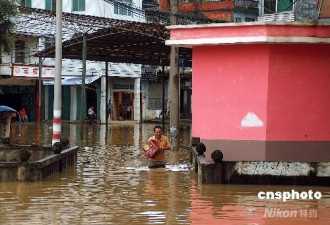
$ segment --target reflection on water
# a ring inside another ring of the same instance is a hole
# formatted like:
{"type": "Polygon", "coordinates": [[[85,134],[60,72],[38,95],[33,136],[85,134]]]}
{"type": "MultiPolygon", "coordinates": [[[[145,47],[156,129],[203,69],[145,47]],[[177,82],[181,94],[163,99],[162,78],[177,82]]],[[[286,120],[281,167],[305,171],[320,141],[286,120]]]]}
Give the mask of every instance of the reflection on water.
{"type": "MultiPolygon", "coordinates": [[[[105,125],[94,126],[90,125],[85,127],[84,132],[85,141],[79,141],[80,126],[75,124],[62,124],[62,136],[69,138],[70,144],[79,146],[77,167],[57,175],[45,181],[36,183],[24,183],[20,182],[0,183],[0,224],[132,224],[260,224],[315,224],[325,224],[330,223],[330,192],[328,187],[263,186],[243,185],[197,185],[196,174],[188,163],[189,155],[190,132],[189,127],[185,127],[180,138],[182,148],[178,151],[166,151],[168,164],[165,169],[147,169],[148,161],[140,150],[142,145],[153,133],[154,124],[126,125],[110,125],[107,130],[105,125]],[[257,195],[259,191],[289,191],[293,189],[299,191],[306,191],[310,190],[321,191],[323,196],[320,200],[306,200],[282,202],[278,200],[258,200],[257,195]],[[265,209],[297,210],[298,214],[296,218],[265,217],[265,209]],[[318,216],[313,215],[316,211],[318,216]]],[[[40,144],[47,145],[51,144],[52,128],[50,123],[36,124],[23,124],[15,123],[11,128],[11,141],[21,144],[40,144]]]]}

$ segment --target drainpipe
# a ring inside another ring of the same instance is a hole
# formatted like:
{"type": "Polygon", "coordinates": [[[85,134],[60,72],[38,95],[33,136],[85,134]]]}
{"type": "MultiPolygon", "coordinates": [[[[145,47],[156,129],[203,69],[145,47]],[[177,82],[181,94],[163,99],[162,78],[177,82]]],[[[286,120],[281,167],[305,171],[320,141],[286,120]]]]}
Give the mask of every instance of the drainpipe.
{"type": "Polygon", "coordinates": [[[62,61],[62,0],[57,0],[56,5],[56,35],[55,58],[55,72],[54,93],[54,97],[53,120],[53,129],[52,144],[53,146],[56,142],[60,142],[61,134],[61,107],[62,103],[61,90],[61,83],[62,61]]]}
{"type": "MultiPolygon", "coordinates": [[[[175,45],[171,45],[170,62],[170,77],[169,81],[170,87],[170,135],[171,149],[174,150],[178,150],[179,148],[179,140],[178,136],[179,126],[179,67],[178,69],[179,48],[174,46],[175,45]]],[[[171,14],[170,19],[171,21],[171,25],[176,25],[177,23],[177,19],[176,15],[178,10],[177,9],[178,0],[172,0],[170,1],[171,7],[171,14]]]]}

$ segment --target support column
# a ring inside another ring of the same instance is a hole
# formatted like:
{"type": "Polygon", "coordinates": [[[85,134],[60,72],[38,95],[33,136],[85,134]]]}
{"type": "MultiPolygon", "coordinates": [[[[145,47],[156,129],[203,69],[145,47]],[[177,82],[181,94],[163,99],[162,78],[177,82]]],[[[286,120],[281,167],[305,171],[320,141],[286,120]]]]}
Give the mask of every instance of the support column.
{"type": "Polygon", "coordinates": [[[39,76],[38,81],[39,79],[38,86],[39,84],[38,91],[38,108],[37,117],[37,121],[40,122],[42,121],[42,59],[43,58],[39,57],[39,76]]]}
{"type": "Polygon", "coordinates": [[[71,94],[71,105],[70,116],[70,120],[73,121],[77,120],[77,90],[76,86],[72,86],[70,87],[71,91],[70,90],[71,94]]]}
{"type": "Polygon", "coordinates": [[[59,142],[61,137],[61,108],[62,102],[61,87],[61,83],[62,61],[62,0],[57,0],[56,5],[56,35],[55,58],[55,72],[54,93],[54,97],[53,120],[53,126],[52,145],[54,145],[54,143],[59,142]]]}
{"type": "Polygon", "coordinates": [[[106,111],[105,109],[106,117],[105,121],[106,125],[106,131],[108,128],[108,109],[109,95],[108,78],[108,63],[106,60],[105,67],[105,76],[106,82],[105,81],[106,88],[105,95],[106,101],[105,99],[106,103],[106,111]]]}
{"type": "Polygon", "coordinates": [[[106,123],[106,103],[107,105],[106,98],[106,81],[107,77],[106,76],[102,76],[101,79],[101,91],[100,106],[100,110],[99,115],[100,113],[100,119],[101,123],[106,123]]]}
{"type": "Polygon", "coordinates": [[[139,123],[141,122],[141,116],[140,112],[141,108],[140,103],[140,92],[141,94],[140,87],[140,78],[135,78],[134,83],[134,120],[136,120],[138,124],[139,123]]]}
{"type": "Polygon", "coordinates": [[[85,104],[86,98],[85,81],[86,73],[86,66],[87,48],[87,39],[86,34],[83,34],[83,40],[82,59],[82,81],[81,100],[81,116],[80,121],[81,125],[80,134],[80,139],[83,140],[84,122],[84,120],[86,116],[86,108],[85,104]]]}
{"type": "Polygon", "coordinates": [[[44,104],[45,102],[44,109],[45,107],[44,114],[45,112],[44,116],[45,120],[46,120],[50,119],[48,118],[49,112],[49,87],[50,86],[46,85],[44,87],[44,100],[45,98],[44,104]]]}
{"type": "MultiPolygon", "coordinates": [[[[178,136],[179,126],[179,73],[178,61],[179,55],[179,48],[172,45],[171,47],[170,62],[170,77],[169,79],[170,91],[170,138],[171,146],[172,150],[178,150],[179,148],[179,138],[178,136]]],[[[176,25],[177,23],[177,19],[176,15],[178,10],[177,9],[177,5],[178,1],[176,0],[171,0],[171,16],[170,21],[171,19],[171,25],[176,25]]]]}

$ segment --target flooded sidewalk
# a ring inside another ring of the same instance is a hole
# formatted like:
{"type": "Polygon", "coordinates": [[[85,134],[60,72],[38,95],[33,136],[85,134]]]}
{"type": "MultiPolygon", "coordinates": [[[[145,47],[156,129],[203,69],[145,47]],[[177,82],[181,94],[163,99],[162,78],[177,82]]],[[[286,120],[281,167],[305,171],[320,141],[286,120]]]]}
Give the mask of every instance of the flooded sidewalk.
{"type": "MultiPolygon", "coordinates": [[[[182,127],[180,139],[181,147],[179,151],[166,151],[167,164],[165,169],[147,169],[148,160],[141,151],[141,147],[153,133],[154,122],[147,124],[110,124],[107,130],[105,125],[89,125],[84,128],[84,140],[79,140],[80,124],[62,124],[62,136],[68,138],[71,145],[79,146],[77,166],[63,173],[55,175],[45,181],[36,183],[18,182],[0,183],[0,198],[2,203],[0,207],[0,224],[140,224],[273,224],[325,224],[330,222],[330,191],[328,187],[233,185],[198,185],[197,176],[189,163],[190,153],[190,126],[182,127]],[[283,201],[276,199],[270,200],[258,198],[258,192],[263,191],[288,191],[293,189],[302,192],[307,190],[320,191],[322,195],[321,199],[283,201]],[[288,214],[296,217],[284,217],[288,214]]],[[[11,141],[20,144],[50,145],[52,136],[52,127],[50,123],[14,123],[11,128],[11,141]]]]}

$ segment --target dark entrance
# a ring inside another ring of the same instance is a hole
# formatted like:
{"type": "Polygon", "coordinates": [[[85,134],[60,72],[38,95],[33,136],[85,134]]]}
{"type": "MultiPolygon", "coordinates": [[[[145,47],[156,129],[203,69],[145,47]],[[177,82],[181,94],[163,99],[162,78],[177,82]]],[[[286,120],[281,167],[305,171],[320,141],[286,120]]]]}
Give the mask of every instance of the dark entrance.
{"type": "Polygon", "coordinates": [[[114,108],[113,117],[114,120],[134,120],[134,109],[133,105],[134,97],[134,93],[130,92],[125,92],[122,91],[118,92],[114,92],[113,95],[113,104],[114,108]],[[129,117],[127,117],[126,112],[126,110],[127,106],[131,106],[131,109],[129,117]]]}
{"type": "Polygon", "coordinates": [[[35,117],[35,104],[34,87],[32,86],[2,86],[1,89],[2,94],[0,94],[0,105],[5,105],[10,107],[18,111],[22,108],[24,107],[26,111],[28,118],[29,121],[34,121],[35,117]]]}
{"type": "Polygon", "coordinates": [[[87,87],[89,88],[86,88],[87,108],[87,112],[88,110],[92,105],[94,107],[94,111],[99,119],[98,107],[97,98],[96,87],[90,86],[87,87]]]}
{"type": "Polygon", "coordinates": [[[5,105],[10,107],[18,111],[20,110],[21,104],[21,98],[20,94],[10,93],[6,94],[0,95],[0,105],[5,105]]]}

